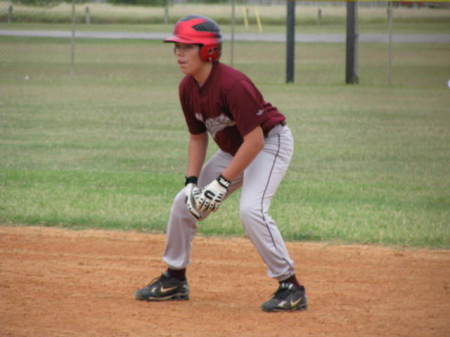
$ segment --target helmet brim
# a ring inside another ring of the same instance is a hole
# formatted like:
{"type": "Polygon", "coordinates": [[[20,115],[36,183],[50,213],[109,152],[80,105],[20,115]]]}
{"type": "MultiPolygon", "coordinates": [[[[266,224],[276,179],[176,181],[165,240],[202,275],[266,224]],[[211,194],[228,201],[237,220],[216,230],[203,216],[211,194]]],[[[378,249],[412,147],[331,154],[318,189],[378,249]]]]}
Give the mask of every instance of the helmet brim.
{"type": "Polygon", "coordinates": [[[169,43],[177,43],[194,44],[198,44],[198,42],[196,42],[193,40],[182,36],[172,35],[165,39],[164,42],[169,43]]]}

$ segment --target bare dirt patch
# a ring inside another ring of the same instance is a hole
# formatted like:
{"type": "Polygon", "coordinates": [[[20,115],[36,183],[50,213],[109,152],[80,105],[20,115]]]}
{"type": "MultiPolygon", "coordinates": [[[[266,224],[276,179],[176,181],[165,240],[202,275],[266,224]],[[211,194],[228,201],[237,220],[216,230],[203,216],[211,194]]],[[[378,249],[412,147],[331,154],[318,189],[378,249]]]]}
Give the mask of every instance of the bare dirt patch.
{"type": "Polygon", "coordinates": [[[450,336],[450,250],[416,250],[354,245],[329,245],[321,243],[287,243],[290,253],[297,263],[301,279],[307,288],[310,306],[308,311],[291,313],[265,313],[259,310],[260,304],[271,296],[278,284],[266,276],[265,267],[249,241],[244,238],[225,239],[197,237],[194,242],[193,262],[188,271],[191,294],[191,301],[156,303],[134,301],[133,292],[161,273],[165,267],[161,260],[164,243],[164,235],[93,230],[77,231],[38,227],[15,227],[1,226],[0,231],[0,336],[50,337],[54,336],[155,337],[238,337],[343,336],[347,337],[392,336],[418,337],[431,336],[450,336]]]}

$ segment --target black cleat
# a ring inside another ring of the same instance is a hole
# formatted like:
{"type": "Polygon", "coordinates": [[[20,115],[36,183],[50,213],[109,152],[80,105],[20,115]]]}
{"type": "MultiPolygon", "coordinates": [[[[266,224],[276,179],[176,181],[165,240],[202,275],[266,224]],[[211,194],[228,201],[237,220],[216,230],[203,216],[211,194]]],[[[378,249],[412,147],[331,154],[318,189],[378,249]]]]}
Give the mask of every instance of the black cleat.
{"type": "Polygon", "coordinates": [[[279,287],[272,298],[261,306],[262,310],[266,312],[290,311],[303,310],[307,310],[307,299],[304,286],[297,287],[295,284],[286,282],[281,282],[279,287]]]}
{"type": "Polygon", "coordinates": [[[152,280],[150,284],[143,288],[136,291],[135,296],[136,300],[156,301],[179,300],[189,300],[189,289],[187,281],[181,281],[174,277],[170,277],[168,273],[164,272],[161,276],[152,280]]]}

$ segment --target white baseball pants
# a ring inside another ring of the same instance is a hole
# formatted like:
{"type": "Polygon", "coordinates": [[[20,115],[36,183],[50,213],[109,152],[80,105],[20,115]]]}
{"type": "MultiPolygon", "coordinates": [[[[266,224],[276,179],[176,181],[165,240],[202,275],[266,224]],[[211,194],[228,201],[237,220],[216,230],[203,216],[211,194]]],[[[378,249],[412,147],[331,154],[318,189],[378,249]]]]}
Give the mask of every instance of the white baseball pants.
{"type": "MultiPolygon", "coordinates": [[[[240,207],[240,218],[246,233],[258,251],[268,268],[268,276],[280,280],[285,280],[294,274],[294,264],[288,253],[285,243],[276,224],[268,213],[271,201],[288,168],[293,152],[293,139],[290,129],[286,126],[277,125],[271,130],[265,139],[265,146],[253,161],[245,170],[242,176],[234,180],[230,186],[228,195],[241,188],[240,207]]],[[[197,221],[187,210],[185,202],[185,193],[183,188],[175,197],[166,231],[166,245],[163,260],[172,269],[184,269],[191,261],[191,255],[192,241],[196,233],[197,221]]],[[[219,150],[208,161],[202,169],[199,179],[199,187],[201,188],[219,176],[232,160],[232,155],[219,150]]]]}

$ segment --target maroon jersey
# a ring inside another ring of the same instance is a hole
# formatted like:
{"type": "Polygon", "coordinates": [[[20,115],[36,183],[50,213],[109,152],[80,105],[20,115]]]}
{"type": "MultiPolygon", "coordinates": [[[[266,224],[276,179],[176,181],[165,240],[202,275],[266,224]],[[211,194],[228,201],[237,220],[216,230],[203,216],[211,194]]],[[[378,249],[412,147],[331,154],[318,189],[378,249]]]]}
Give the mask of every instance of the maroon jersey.
{"type": "Polygon", "coordinates": [[[193,134],[198,134],[208,131],[221,150],[234,155],[243,142],[243,137],[260,124],[265,134],[275,125],[285,120],[284,116],[273,106],[265,100],[259,91],[247,76],[230,66],[218,62],[213,65],[212,70],[206,82],[200,88],[192,76],[188,75],[183,78],[179,86],[180,100],[189,131],[193,134]]]}

